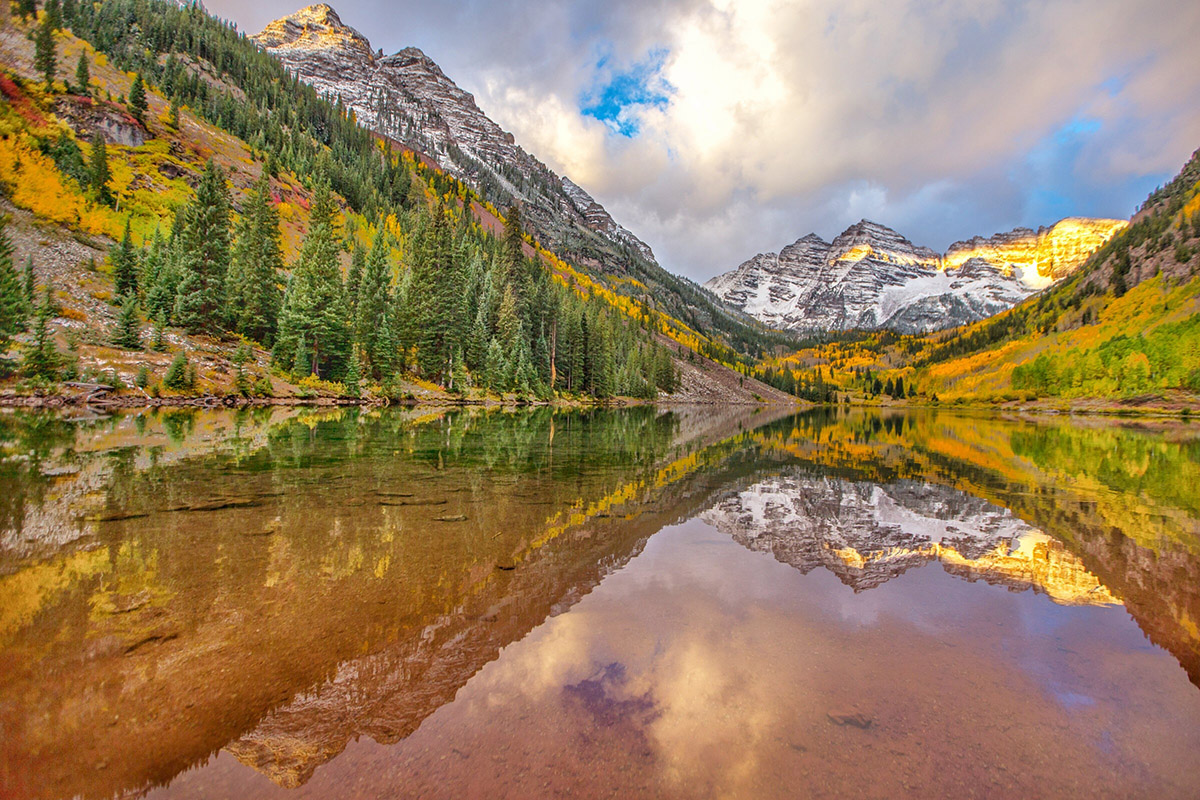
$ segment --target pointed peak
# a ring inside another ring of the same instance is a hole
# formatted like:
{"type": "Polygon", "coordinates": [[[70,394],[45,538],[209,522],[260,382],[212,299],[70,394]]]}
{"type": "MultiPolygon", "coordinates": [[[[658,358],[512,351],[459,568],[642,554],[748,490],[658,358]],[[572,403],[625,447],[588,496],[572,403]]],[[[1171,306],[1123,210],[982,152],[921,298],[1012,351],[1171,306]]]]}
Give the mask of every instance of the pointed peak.
{"type": "Polygon", "coordinates": [[[326,3],[308,6],[267,25],[262,32],[253,37],[259,44],[268,49],[327,50],[352,50],[368,56],[372,53],[370,43],[360,32],[342,22],[336,10],[326,3]]]}

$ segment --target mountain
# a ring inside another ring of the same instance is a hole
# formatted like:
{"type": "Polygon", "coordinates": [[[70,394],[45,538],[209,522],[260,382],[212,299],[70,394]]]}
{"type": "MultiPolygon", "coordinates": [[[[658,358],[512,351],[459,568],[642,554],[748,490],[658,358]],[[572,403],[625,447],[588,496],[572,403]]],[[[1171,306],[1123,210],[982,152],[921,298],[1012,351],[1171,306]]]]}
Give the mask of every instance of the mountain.
{"type": "Polygon", "coordinates": [[[365,36],[345,23],[328,4],[317,4],[270,23],[253,40],[320,93],[339,99],[367,128],[404,144],[434,160],[443,170],[480,189],[485,198],[501,207],[516,199],[523,202],[527,220],[533,224],[543,242],[557,251],[583,234],[595,234],[613,247],[631,250],[646,261],[655,262],[651,248],[613,220],[607,211],[576,183],[559,176],[517,144],[512,134],[503,130],[477,107],[473,96],[447,77],[435,62],[416,47],[408,47],[388,57],[373,49],[365,36]]]}
{"type": "Polygon", "coordinates": [[[614,220],[605,208],[570,178],[556,174],[479,109],[472,95],[459,87],[424,52],[410,46],[388,57],[373,48],[365,36],[343,22],[333,7],[319,3],[273,22],[251,39],[307,84],[350,109],[360,124],[415,151],[478,192],[484,200],[501,209],[519,201],[524,219],[539,242],[560,257],[597,277],[614,293],[631,297],[684,323],[697,332],[743,354],[754,355],[780,343],[780,337],[720,303],[689,279],[671,274],[658,264],[650,247],[614,220]]]}
{"type": "Polygon", "coordinates": [[[905,480],[883,485],[799,474],[769,478],[724,499],[700,517],[750,550],[770,553],[779,561],[806,573],[821,566],[856,591],[874,588],[912,568],[938,560],[949,573],[973,581],[979,579],[1017,591],[1033,588],[1061,605],[1106,605],[1119,603],[1063,544],[1030,526],[1007,509],[950,487],[905,480]]]}
{"type": "Polygon", "coordinates": [[[1128,224],[1118,220],[1066,219],[1047,229],[1020,229],[986,238],[979,237],[952,245],[944,256],[915,244],[886,226],[864,220],[847,229],[830,243],[811,233],[777,253],[759,254],[731,271],[709,280],[704,286],[728,304],[774,327],[799,331],[831,331],[853,329],[887,329],[910,334],[943,329],[981,320],[1007,309],[1076,271],[1096,249],[1128,224]]]}

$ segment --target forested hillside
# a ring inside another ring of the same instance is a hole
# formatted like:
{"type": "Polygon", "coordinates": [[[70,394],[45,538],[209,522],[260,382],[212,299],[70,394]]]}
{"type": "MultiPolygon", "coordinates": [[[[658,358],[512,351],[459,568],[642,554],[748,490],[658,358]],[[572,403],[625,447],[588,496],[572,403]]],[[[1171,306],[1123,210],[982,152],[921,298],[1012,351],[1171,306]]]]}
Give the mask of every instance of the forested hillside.
{"type": "Polygon", "coordinates": [[[786,388],[798,383],[808,394],[831,399],[946,401],[1044,401],[1066,404],[1088,401],[1184,406],[1193,405],[1200,390],[1200,154],[1198,150],[1175,179],[1149,196],[1128,227],[1096,252],[1074,276],[1008,311],[978,323],[929,336],[902,336],[888,332],[855,332],[804,343],[798,353],[764,364],[759,373],[768,383],[786,388]]]}
{"type": "Polygon", "coordinates": [[[524,232],[519,207],[509,209],[498,232],[473,189],[356,125],[352,115],[299,82],[240,33],[194,6],[183,8],[156,0],[112,0],[84,3],[49,1],[35,11],[24,4],[4,23],[0,113],[0,187],[13,206],[33,212],[38,224],[55,223],[87,248],[107,238],[115,243],[82,277],[70,272],[71,292],[53,285],[53,271],[0,255],[0,283],[8,342],[21,341],[21,356],[9,359],[8,371],[40,387],[65,379],[97,380],[110,363],[109,382],[122,382],[117,370],[137,362],[136,384],[153,393],[231,388],[244,394],[271,394],[284,381],[305,391],[400,396],[422,386],[457,392],[651,398],[677,389],[680,355],[697,350],[746,371],[748,362],[728,346],[661,312],[650,300],[617,291],[554,257],[524,232]],[[182,335],[213,342],[231,366],[191,363],[182,335]],[[112,275],[112,291],[96,290],[105,272],[112,275]],[[56,341],[51,320],[65,320],[56,341]],[[97,322],[111,320],[98,337],[97,322]]]}

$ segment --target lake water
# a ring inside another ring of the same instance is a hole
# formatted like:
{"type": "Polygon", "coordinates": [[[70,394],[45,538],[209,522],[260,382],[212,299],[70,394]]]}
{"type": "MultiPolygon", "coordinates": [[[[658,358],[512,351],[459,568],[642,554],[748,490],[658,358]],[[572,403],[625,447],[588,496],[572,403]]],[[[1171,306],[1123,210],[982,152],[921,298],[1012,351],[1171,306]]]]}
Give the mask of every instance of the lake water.
{"type": "Polygon", "coordinates": [[[1200,428],[1176,423],[847,411],[638,408],[568,413],[399,410],[168,411],[107,417],[0,414],[0,798],[617,797],[1200,797],[1200,428]]]}

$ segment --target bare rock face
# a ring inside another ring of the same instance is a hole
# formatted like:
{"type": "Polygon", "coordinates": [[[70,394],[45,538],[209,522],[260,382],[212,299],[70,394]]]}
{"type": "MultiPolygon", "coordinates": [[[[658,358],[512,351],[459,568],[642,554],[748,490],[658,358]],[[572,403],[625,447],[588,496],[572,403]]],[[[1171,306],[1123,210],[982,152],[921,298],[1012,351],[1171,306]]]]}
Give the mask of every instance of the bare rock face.
{"type": "Polygon", "coordinates": [[[903,480],[886,485],[804,475],[770,478],[722,500],[700,517],[749,549],[771,553],[776,559],[805,573],[824,567],[857,592],[876,587],[912,568],[938,560],[949,573],[968,580],[1003,585],[1015,591],[1033,589],[1064,605],[1106,605],[1120,602],[1063,545],[1014,516],[1010,511],[949,487],[903,480]]]}
{"type": "Polygon", "coordinates": [[[921,333],[974,322],[1007,309],[1074,272],[1098,248],[1128,223],[1115,220],[1068,219],[1036,232],[1026,229],[953,244],[944,258],[930,249],[916,246],[892,229],[864,220],[849,228],[829,244],[813,233],[778,252],[757,255],[734,270],[709,280],[704,286],[728,304],[774,327],[807,332],[858,329],[889,329],[904,333],[921,333]]]}
{"type": "Polygon", "coordinates": [[[514,198],[523,202],[525,216],[541,240],[554,248],[583,237],[603,240],[611,247],[630,250],[654,264],[652,250],[617,222],[590,195],[567,178],[561,178],[515,143],[515,139],[478,108],[472,95],[460,88],[423,51],[410,47],[386,57],[372,49],[367,37],[345,24],[330,6],[320,3],[273,22],[254,38],[258,44],[320,93],[342,101],[366,127],[398,141],[435,160],[441,168],[478,189],[484,197],[502,206],[514,198]]]}
{"type": "Polygon", "coordinates": [[[107,144],[129,147],[138,147],[144,144],[147,138],[145,129],[126,111],[118,106],[89,98],[67,96],[59,99],[55,105],[55,113],[72,127],[81,139],[87,139],[98,132],[103,136],[107,144]]]}

